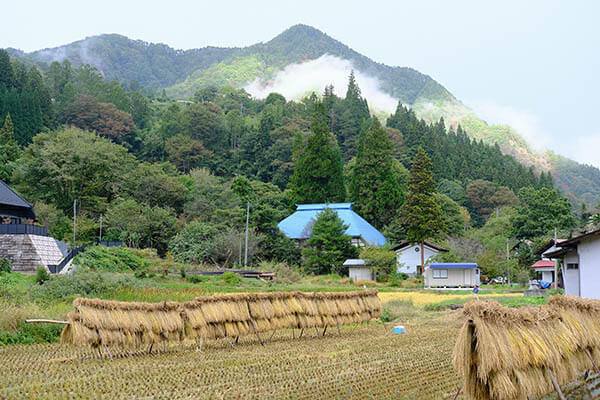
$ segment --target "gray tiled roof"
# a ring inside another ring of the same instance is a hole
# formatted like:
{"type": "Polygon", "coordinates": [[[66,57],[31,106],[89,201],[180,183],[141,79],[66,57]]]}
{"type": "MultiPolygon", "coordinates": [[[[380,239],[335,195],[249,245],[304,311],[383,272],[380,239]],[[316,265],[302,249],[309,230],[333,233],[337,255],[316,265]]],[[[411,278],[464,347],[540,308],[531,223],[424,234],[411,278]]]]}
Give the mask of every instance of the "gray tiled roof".
{"type": "Polygon", "coordinates": [[[32,205],[20,196],[10,188],[7,184],[0,180],[0,205],[6,205],[14,207],[21,207],[31,209],[32,205]]]}

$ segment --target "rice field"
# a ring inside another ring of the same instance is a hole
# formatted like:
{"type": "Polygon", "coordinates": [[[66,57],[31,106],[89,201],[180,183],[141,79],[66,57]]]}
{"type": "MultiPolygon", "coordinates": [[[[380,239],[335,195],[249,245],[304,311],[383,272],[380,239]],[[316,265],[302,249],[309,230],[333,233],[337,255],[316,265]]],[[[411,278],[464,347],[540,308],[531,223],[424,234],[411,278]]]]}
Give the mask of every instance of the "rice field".
{"type": "Polygon", "coordinates": [[[476,295],[468,292],[465,294],[440,294],[435,292],[425,291],[413,291],[409,292],[380,292],[379,296],[383,304],[393,301],[406,301],[411,302],[414,306],[422,308],[427,305],[433,304],[449,300],[460,300],[481,299],[483,300],[491,298],[514,298],[523,297],[523,293],[480,294],[476,295]]]}
{"type": "Polygon", "coordinates": [[[53,345],[7,346],[0,349],[0,359],[3,365],[0,377],[0,399],[43,398],[143,398],[164,399],[183,398],[206,399],[410,399],[452,399],[460,384],[459,378],[450,365],[452,349],[459,324],[456,317],[440,320],[440,325],[423,327],[407,325],[408,335],[392,335],[392,326],[372,323],[368,326],[346,327],[339,334],[336,329],[328,331],[325,337],[317,335],[315,329],[306,331],[302,338],[298,338],[300,330],[296,330],[293,338],[291,329],[280,330],[262,346],[252,337],[242,338],[234,349],[224,340],[209,341],[201,351],[190,347],[182,348],[172,345],[163,353],[150,355],[146,354],[119,358],[113,349],[112,359],[101,359],[90,349],[53,345]]]}
{"type": "MultiPolygon", "coordinates": [[[[0,399],[299,399],[401,399],[412,400],[453,399],[462,382],[452,365],[452,354],[455,342],[464,319],[462,311],[426,312],[421,307],[445,300],[450,296],[469,297],[473,295],[438,294],[426,292],[379,293],[383,303],[396,310],[398,318],[394,323],[371,322],[367,324],[328,329],[324,337],[322,328],[305,329],[301,338],[299,329],[278,329],[271,338],[270,332],[265,332],[262,347],[254,335],[241,337],[234,348],[226,339],[205,340],[201,349],[195,343],[156,345],[150,354],[145,346],[133,355],[130,349],[121,354],[118,347],[96,349],[55,344],[0,346],[0,399]],[[404,324],[407,334],[393,335],[394,324],[404,324]]],[[[576,384],[565,388],[567,399],[600,399],[600,380],[592,376],[589,391],[576,384]]],[[[461,393],[457,399],[467,399],[461,393]]]]}

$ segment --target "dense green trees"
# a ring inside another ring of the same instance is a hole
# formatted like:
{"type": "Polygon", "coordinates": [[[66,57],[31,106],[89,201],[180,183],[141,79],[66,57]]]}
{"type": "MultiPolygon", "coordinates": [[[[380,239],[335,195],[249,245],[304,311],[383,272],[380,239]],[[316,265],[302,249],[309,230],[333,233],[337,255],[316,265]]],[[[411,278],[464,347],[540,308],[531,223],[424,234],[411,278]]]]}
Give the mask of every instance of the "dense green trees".
{"type": "Polygon", "coordinates": [[[572,206],[565,197],[561,196],[557,191],[544,188],[537,190],[530,188],[524,188],[519,191],[519,197],[521,204],[517,209],[517,213],[512,216],[511,220],[513,227],[512,233],[514,237],[520,239],[537,237],[550,234],[555,228],[560,230],[573,228],[576,223],[575,218],[571,211],[572,206]]]}
{"type": "Polygon", "coordinates": [[[293,201],[300,204],[311,203],[331,203],[345,201],[346,191],[343,178],[343,168],[340,151],[326,124],[325,110],[323,104],[318,104],[315,110],[311,127],[311,134],[305,143],[301,142],[295,150],[295,169],[290,181],[289,188],[293,197],[293,201]]]}
{"type": "Polygon", "coordinates": [[[444,221],[442,217],[442,211],[435,197],[436,193],[435,183],[432,176],[432,165],[431,161],[423,149],[419,148],[414,158],[410,172],[408,191],[400,212],[401,222],[406,232],[406,238],[409,242],[416,243],[421,243],[421,265],[424,265],[424,241],[429,238],[434,237],[445,229],[444,221]]]}
{"type": "Polygon", "coordinates": [[[347,227],[333,209],[325,208],[314,221],[310,235],[302,252],[304,269],[309,273],[320,274],[336,272],[340,273],[343,262],[349,258],[355,258],[359,255],[357,248],[351,245],[351,237],[345,234],[347,227]]]}
{"type": "Polygon", "coordinates": [[[67,128],[54,132],[38,134],[25,150],[23,156],[19,161],[13,177],[17,187],[30,201],[43,201],[49,204],[53,204],[65,212],[72,211],[74,199],[79,200],[83,208],[96,215],[106,209],[106,205],[119,196],[119,187],[126,175],[135,165],[135,158],[124,148],[94,134],[75,128],[67,128]]]}
{"type": "MultiPolygon", "coordinates": [[[[537,176],[495,147],[470,140],[460,127],[448,130],[442,121],[432,124],[417,119],[412,112],[401,105],[383,128],[377,118],[373,118],[352,73],[344,98],[336,97],[332,86],[327,87],[321,99],[315,93],[299,101],[289,101],[275,92],[263,100],[253,99],[244,90],[228,86],[203,88],[188,102],[175,102],[143,93],[136,85],[104,80],[95,68],[52,62],[42,75],[38,69],[25,67],[0,51],[0,179],[7,181],[34,203],[40,220],[57,238],[71,240],[73,200],[78,199],[78,242],[97,239],[100,215],[104,216],[104,238],[123,239],[133,247],[155,247],[163,255],[171,242],[173,254],[181,259],[230,265],[239,262],[246,213],[245,202],[250,200],[250,254],[254,260],[272,259],[301,264],[301,250],[277,229],[277,223],[290,214],[294,203],[354,201],[354,209],[386,234],[392,242],[405,239],[417,241],[434,236],[462,236],[462,241],[484,243],[485,250],[475,254],[490,267],[501,259],[501,244],[477,233],[506,230],[501,239],[503,246],[514,228],[514,237],[527,238],[547,234],[548,229],[570,227],[568,204],[550,191],[554,181],[549,172],[537,176]],[[406,195],[411,157],[415,162],[410,171],[410,191],[406,195]],[[470,218],[479,229],[467,231],[470,218]],[[176,233],[191,225],[175,242],[176,233]],[[507,218],[513,211],[517,205],[520,214],[507,218]]],[[[341,260],[323,259],[317,248],[336,243],[343,247],[341,238],[325,240],[326,235],[313,240],[304,256],[313,272],[328,271],[341,260]]],[[[343,232],[343,227],[330,222],[327,232],[343,232]]]]}
{"type": "Polygon", "coordinates": [[[358,152],[353,170],[350,188],[350,196],[353,202],[353,209],[360,215],[376,227],[380,229],[394,220],[397,216],[397,212],[404,199],[405,188],[400,186],[399,177],[395,174],[392,156],[392,145],[385,130],[380,124],[377,118],[374,118],[369,129],[365,130],[361,133],[358,148],[358,152]]]}

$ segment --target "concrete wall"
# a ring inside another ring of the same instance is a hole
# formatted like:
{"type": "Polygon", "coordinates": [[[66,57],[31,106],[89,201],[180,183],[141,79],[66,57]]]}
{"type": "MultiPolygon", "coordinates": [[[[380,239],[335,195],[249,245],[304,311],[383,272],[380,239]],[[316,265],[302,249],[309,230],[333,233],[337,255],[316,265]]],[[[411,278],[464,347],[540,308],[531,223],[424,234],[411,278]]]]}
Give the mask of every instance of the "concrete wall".
{"type": "Polygon", "coordinates": [[[580,269],[567,269],[567,263],[579,263],[579,257],[576,251],[573,251],[566,254],[563,260],[563,264],[562,269],[563,279],[565,287],[565,294],[576,296],[580,296],[580,269]]]}
{"type": "Polygon", "coordinates": [[[580,265],[579,274],[580,272],[580,293],[581,297],[593,299],[600,299],[600,237],[596,236],[582,242],[578,245],[578,249],[580,265]]]}
{"type": "Polygon", "coordinates": [[[62,260],[63,254],[58,246],[57,241],[52,237],[33,235],[20,235],[4,234],[0,236],[0,257],[10,259],[13,270],[24,272],[35,272],[39,266],[56,265],[62,260]]]}
{"type": "Polygon", "coordinates": [[[479,276],[477,273],[477,269],[473,268],[467,269],[448,269],[448,278],[433,278],[433,269],[429,268],[426,268],[424,276],[424,287],[472,287],[480,284],[479,280],[479,276]]]}
{"type": "MultiPolygon", "coordinates": [[[[421,248],[420,244],[416,244],[396,251],[397,255],[397,273],[405,273],[411,275],[418,273],[416,267],[421,264],[421,248]],[[414,250],[418,248],[418,251],[414,250]]],[[[425,263],[430,258],[438,254],[439,252],[425,245],[424,247],[425,259],[425,263]]]]}
{"type": "Polygon", "coordinates": [[[349,267],[349,275],[350,279],[354,281],[365,280],[374,280],[373,275],[369,269],[365,267],[349,267]]]}

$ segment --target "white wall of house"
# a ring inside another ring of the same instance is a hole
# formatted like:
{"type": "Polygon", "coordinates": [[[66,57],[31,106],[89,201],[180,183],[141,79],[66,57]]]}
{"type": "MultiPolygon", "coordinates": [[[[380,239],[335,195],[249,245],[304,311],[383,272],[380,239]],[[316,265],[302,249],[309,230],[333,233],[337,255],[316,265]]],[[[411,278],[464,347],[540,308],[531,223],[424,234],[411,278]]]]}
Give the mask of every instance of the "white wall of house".
{"type": "Polygon", "coordinates": [[[578,248],[580,267],[579,271],[580,275],[580,293],[581,297],[593,299],[600,299],[600,240],[597,236],[587,240],[585,240],[578,244],[578,248]]]}
{"type": "Polygon", "coordinates": [[[568,268],[568,264],[579,264],[579,259],[577,251],[573,251],[566,254],[563,260],[562,272],[563,274],[563,279],[565,287],[565,294],[570,295],[576,296],[580,296],[580,269],[572,269],[568,268]]]}
{"type": "MultiPolygon", "coordinates": [[[[412,275],[417,274],[417,266],[421,264],[421,248],[420,244],[415,244],[396,251],[397,255],[397,272],[412,275]]],[[[426,264],[428,259],[440,253],[434,249],[433,249],[426,245],[424,247],[425,258],[424,256],[426,264]]]]}
{"type": "Polygon", "coordinates": [[[480,284],[479,277],[479,271],[477,268],[459,269],[438,269],[426,268],[424,275],[424,287],[473,287],[480,284]],[[434,272],[436,270],[441,271],[445,277],[435,277],[434,272]],[[442,272],[446,270],[446,273],[442,272]]]}
{"type": "Polygon", "coordinates": [[[369,280],[374,280],[372,272],[366,267],[349,267],[349,275],[350,279],[354,281],[369,280]]]}

